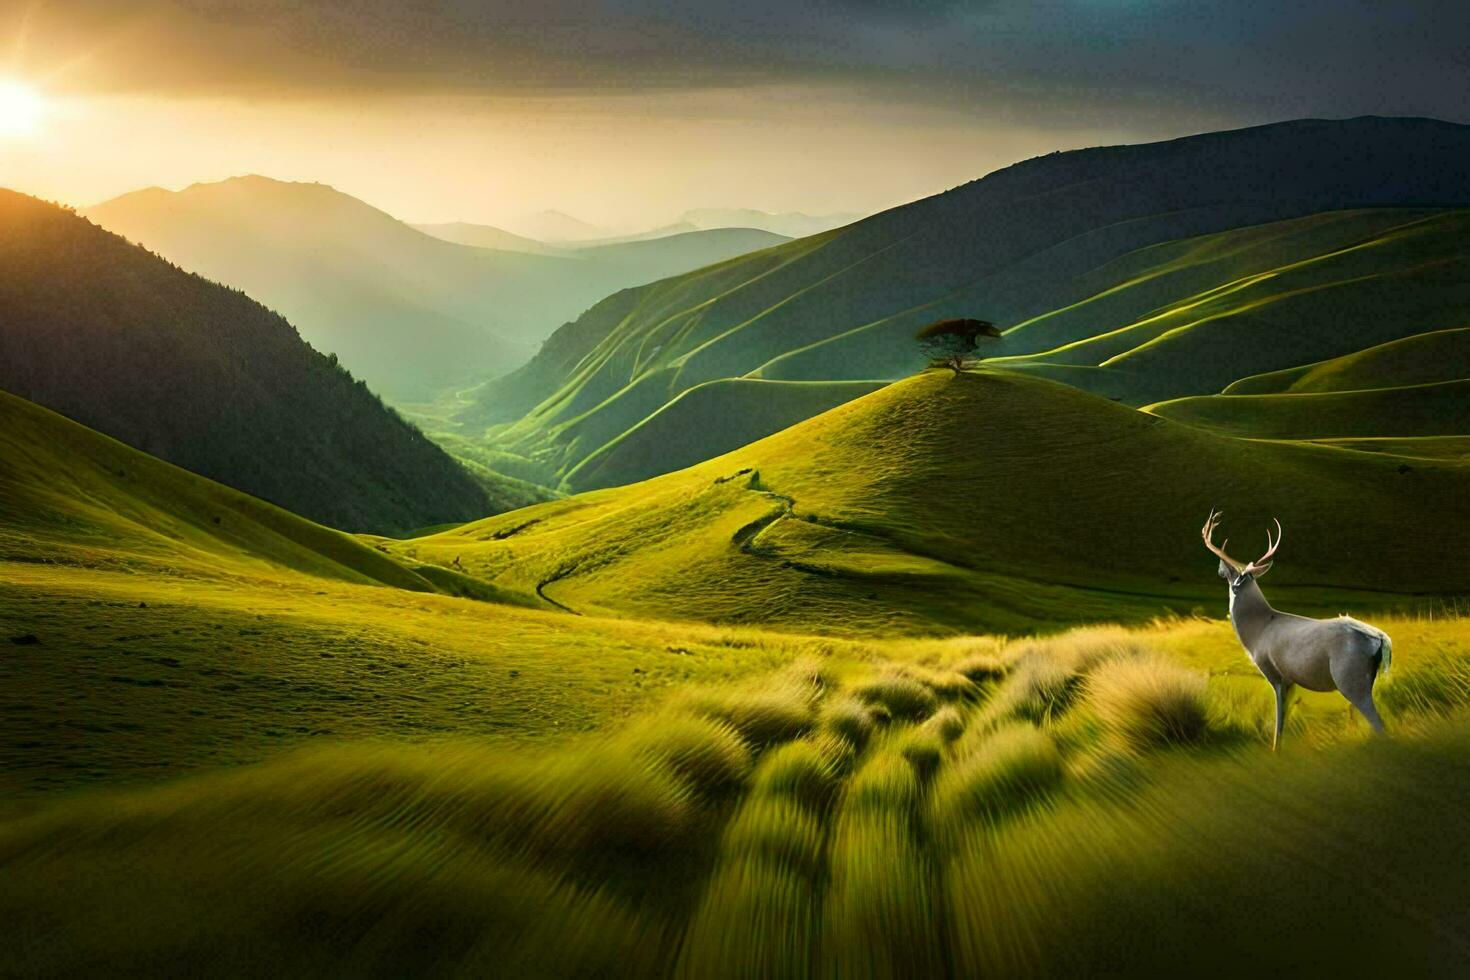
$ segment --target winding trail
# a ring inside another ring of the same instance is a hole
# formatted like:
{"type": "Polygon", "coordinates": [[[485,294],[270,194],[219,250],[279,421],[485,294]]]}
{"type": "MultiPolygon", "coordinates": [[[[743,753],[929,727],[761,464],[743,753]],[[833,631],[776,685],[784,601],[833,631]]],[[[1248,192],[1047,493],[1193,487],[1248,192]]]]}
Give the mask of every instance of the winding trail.
{"type": "Polygon", "coordinates": [[[550,577],[539,582],[535,587],[536,594],[544,601],[556,608],[573,615],[582,615],[581,613],[547,595],[545,591],[546,586],[570,575],[574,569],[562,569],[554,573],[550,577]]]}

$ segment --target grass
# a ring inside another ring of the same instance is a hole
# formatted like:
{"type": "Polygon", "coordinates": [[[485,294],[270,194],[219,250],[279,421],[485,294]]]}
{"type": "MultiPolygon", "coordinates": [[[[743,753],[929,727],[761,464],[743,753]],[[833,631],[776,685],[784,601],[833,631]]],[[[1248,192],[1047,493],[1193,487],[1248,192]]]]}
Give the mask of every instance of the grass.
{"type": "MultiPolygon", "coordinates": [[[[1332,902],[1301,942],[1319,966],[1372,933],[1416,954],[1406,971],[1464,956],[1456,857],[1463,848],[1465,711],[1470,702],[1470,630],[1457,614],[1369,617],[1395,637],[1396,669],[1380,683],[1379,701],[1396,742],[1380,745],[1335,695],[1303,695],[1293,706],[1282,757],[1269,756],[1270,697],[1225,622],[1189,617],[1020,638],[915,635],[917,628],[855,638],[703,623],[572,614],[393,587],[351,563],[437,564],[424,538],[392,548],[285,521],[222,539],[204,527],[149,537],[150,497],[94,472],[94,492],[45,510],[43,468],[24,461],[3,471],[36,508],[3,525],[9,557],[0,567],[1,918],[10,926],[0,974],[92,972],[308,975],[513,972],[517,975],[910,975],[1078,971],[1079,963],[1157,966],[1162,953],[1137,938],[1162,933],[1176,958],[1265,962],[1245,914],[1267,897],[1301,918],[1332,902]]],[[[883,602],[814,591],[815,619],[883,602]]],[[[160,469],[157,507],[175,487],[188,503],[207,489],[160,469]]],[[[537,531],[473,525],[506,548],[537,531]]],[[[548,505],[588,516],[609,501],[585,498],[548,505]]],[[[72,475],[92,456],[35,456],[72,475]]],[[[767,492],[730,480],[719,486],[771,506],[767,492]]],[[[575,602],[575,574],[548,587],[575,602]]],[[[885,503],[871,496],[867,519],[880,523],[885,503]]]]}
{"type": "MultiPolygon", "coordinates": [[[[859,749],[831,722],[868,709],[853,692],[926,677],[939,686],[973,651],[952,639],[861,645],[790,643],[759,677],[737,675],[689,694],[676,687],[612,733],[575,735],[513,752],[491,736],[415,742],[318,738],[298,753],[137,789],[72,793],[0,824],[1,911],[17,937],[0,958],[7,973],[70,972],[92,961],[135,972],[460,972],[510,964],[526,975],[602,972],[693,976],[1049,972],[1083,963],[1155,964],[1163,954],[1134,942],[1136,924],[1148,920],[1175,956],[1229,962],[1256,943],[1233,929],[1183,941],[1201,915],[1241,916],[1262,893],[1307,915],[1305,946],[1329,963],[1328,940],[1356,941],[1337,925],[1367,921],[1427,956],[1456,956],[1451,851],[1460,846],[1465,708],[1470,701],[1470,632],[1454,617],[1384,621],[1400,652],[1379,700],[1398,741],[1380,745],[1329,696],[1299,702],[1282,758],[1267,751],[1268,687],[1249,672],[1225,623],[1174,619],[1135,629],[1093,629],[998,646],[1005,679],[939,705],[925,721],[870,722],[859,749]],[[752,743],[706,709],[747,704],[765,690],[813,721],[752,743]],[[1191,712],[1203,703],[1208,733],[1234,732],[1234,739],[1164,741],[1174,752],[1117,755],[1159,745],[1147,720],[1178,715],[1181,690],[1191,712]],[[1015,688],[1032,685],[1049,659],[1077,692],[1034,724],[1016,712],[1015,688]],[[1342,869],[1296,856],[1319,836],[1323,812],[1359,857],[1342,869]],[[1435,834],[1381,833],[1410,818],[1435,834]],[[1332,898],[1334,918],[1310,913],[1312,895],[1332,898]],[[1378,890],[1356,890],[1366,867],[1378,890]]],[[[776,637],[740,635],[745,655],[776,637]]]]}
{"type": "Polygon", "coordinates": [[[1160,657],[1113,660],[1091,672],[1086,683],[1086,700],[1108,731],[1133,749],[1144,750],[1173,745],[1186,745],[1200,740],[1208,728],[1207,679],[1204,674],[1186,669],[1160,657]]]}

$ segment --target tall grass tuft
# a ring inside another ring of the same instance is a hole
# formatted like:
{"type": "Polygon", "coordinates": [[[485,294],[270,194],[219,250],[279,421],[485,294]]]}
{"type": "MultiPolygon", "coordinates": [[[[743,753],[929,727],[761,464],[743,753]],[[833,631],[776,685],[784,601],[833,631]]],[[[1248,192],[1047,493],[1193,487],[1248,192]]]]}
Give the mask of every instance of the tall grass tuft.
{"type": "Polygon", "coordinates": [[[798,738],[814,726],[814,704],[819,692],[814,686],[792,678],[778,678],[764,685],[726,693],[708,692],[690,697],[684,704],[696,713],[728,723],[748,743],[757,749],[798,738]]]}
{"type": "Polygon", "coordinates": [[[753,795],[740,808],[727,826],[721,841],[721,860],[728,862],[763,861],[791,872],[804,875],[815,881],[821,873],[823,865],[823,828],[817,818],[797,801],[789,797],[753,795]]]}
{"type": "MultiPolygon", "coordinates": [[[[710,978],[807,978],[814,972],[818,900],[816,890],[808,876],[765,861],[736,861],[719,867],[709,880],[686,930],[674,976],[688,980],[706,980],[710,978]]],[[[603,975],[639,975],[637,970],[619,969],[603,975]]]]}
{"type": "Polygon", "coordinates": [[[1159,656],[1112,660],[1091,671],[1086,683],[1086,699],[1107,730],[1126,745],[1137,751],[1146,751],[1164,746],[1190,744],[1200,741],[1207,734],[1209,713],[1206,697],[1207,677],[1200,672],[1189,670],[1159,656]]]}
{"type": "Polygon", "coordinates": [[[823,910],[822,973],[835,977],[894,977],[934,975],[943,971],[933,896],[934,872],[926,854],[916,843],[915,813],[923,789],[913,767],[899,752],[895,740],[879,746],[849,782],[829,848],[829,886],[823,910]]]}
{"type": "Polygon", "coordinates": [[[751,770],[750,751],[733,726],[725,722],[690,715],[672,714],[659,717],[630,731],[624,738],[634,750],[661,762],[702,794],[717,794],[734,789],[745,781],[751,770]]]}
{"type": "Polygon", "coordinates": [[[946,706],[938,711],[924,723],[924,728],[938,736],[945,743],[952,743],[962,735],[965,729],[965,718],[958,709],[952,706],[946,706]]]}
{"type": "Polygon", "coordinates": [[[937,771],[944,753],[945,743],[937,732],[926,724],[905,730],[895,737],[895,748],[910,764],[921,781],[927,781],[937,771]]]}
{"type": "Polygon", "coordinates": [[[939,839],[952,842],[976,819],[994,821],[1030,806],[1052,792],[1063,779],[1062,757],[1051,739],[1034,725],[1013,723],[989,733],[971,732],[957,748],[958,756],[941,773],[934,786],[931,804],[932,828],[939,839]]]}
{"type": "Polygon", "coordinates": [[[832,697],[823,707],[821,719],[822,728],[846,740],[855,750],[860,751],[865,748],[876,723],[872,710],[862,701],[854,696],[832,697]]]}
{"type": "Polygon", "coordinates": [[[869,704],[882,705],[893,719],[917,720],[927,717],[935,711],[939,702],[935,692],[927,685],[915,678],[898,673],[890,673],[882,675],[859,686],[854,690],[857,696],[869,704]]]}
{"type": "Polygon", "coordinates": [[[803,739],[786,744],[770,752],[761,760],[753,779],[753,791],[757,795],[790,799],[815,812],[823,812],[830,806],[839,784],[834,760],[824,753],[822,744],[803,739]]]}

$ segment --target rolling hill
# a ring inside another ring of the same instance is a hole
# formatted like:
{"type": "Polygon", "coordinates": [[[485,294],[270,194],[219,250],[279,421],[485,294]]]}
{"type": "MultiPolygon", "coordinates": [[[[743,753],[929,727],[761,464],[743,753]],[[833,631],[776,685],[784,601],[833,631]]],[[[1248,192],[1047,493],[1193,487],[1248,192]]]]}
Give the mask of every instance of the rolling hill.
{"type": "MultiPolygon", "coordinates": [[[[1470,210],[1379,209],[1323,214],[1167,244],[1128,255],[1106,269],[1104,287],[1086,300],[1014,327],[1006,336],[1051,349],[1033,355],[1001,358],[997,364],[1059,379],[1134,404],[1231,390],[1236,382],[1256,375],[1293,370],[1470,321],[1470,210]],[[1137,318],[1128,307],[1149,309],[1137,318]]],[[[1451,366],[1429,367],[1437,357],[1432,343],[1418,341],[1377,354],[1357,371],[1359,377],[1380,369],[1385,384],[1412,382],[1423,372],[1443,374],[1451,366]]]]}
{"type": "MultiPolygon", "coordinates": [[[[1102,389],[1112,381],[1088,382],[1094,366],[1058,362],[1048,351],[1148,317],[1172,297],[1181,301],[1238,279],[1225,256],[1170,277],[1171,263],[1192,266],[1203,237],[1339,210],[1349,218],[1312,217],[1304,228],[1268,230],[1251,260],[1274,257],[1264,271],[1339,251],[1375,231],[1393,251],[1449,249],[1460,218],[1447,218],[1432,230],[1398,231],[1418,219],[1435,226],[1433,206],[1470,204],[1470,127],[1422,119],[1363,118],[1339,121],[1306,120],[1138,146],[1108,147],[1054,154],[1011,166],[965,186],[830,231],[608,297],[552,336],[528,364],[483,386],[459,419],[466,433],[486,433],[492,447],[531,460],[545,481],[579,489],[571,475],[585,460],[696,385],[727,378],[816,381],[890,380],[908,375],[920,362],[911,334],[922,323],[948,315],[980,315],[1010,329],[991,354],[1028,357],[1038,370],[1102,389]],[[1417,208],[1415,212],[1350,217],[1354,209],[1417,208]]],[[[1441,296],[1456,295],[1454,264],[1434,267],[1403,267],[1362,288],[1378,303],[1392,304],[1428,281],[1441,296]]],[[[1148,385],[1109,394],[1139,405],[1172,395],[1213,392],[1239,377],[1356,350],[1322,344],[1291,353],[1296,362],[1244,364],[1213,388],[1158,393],[1148,385]]],[[[1402,317],[1393,332],[1366,330],[1353,341],[1362,347],[1403,335],[1402,317]]],[[[1337,256],[1343,270],[1379,261],[1376,254],[1337,256]]],[[[1414,324],[1410,333],[1458,325],[1438,318],[1414,324]]],[[[1438,298],[1419,311],[1441,313],[1438,298]]],[[[1214,242],[1228,256],[1233,244],[1214,242]]]]}
{"type": "Polygon", "coordinates": [[[358,583],[382,584],[417,591],[432,591],[432,583],[349,534],[317,525],[271,504],[166,463],[21,398],[0,391],[0,560],[147,574],[216,578],[232,570],[237,574],[288,571],[358,583]]]}
{"type": "Polygon", "coordinates": [[[484,487],[421,433],[386,409],[366,386],[305,343],[288,322],[240,293],[186,272],[63,209],[6,190],[0,193],[0,388],[53,409],[155,456],[335,527],[391,533],[484,516],[497,508],[484,487]]]}
{"type": "MultiPolygon", "coordinates": [[[[657,616],[814,629],[841,635],[964,629],[1014,633],[1056,623],[1218,608],[1225,596],[1197,536],[1205,513],[1223,507],[1237,542],[1255,542],[1272,515],[1286,526],[1286,542],[1271,594],[1290,606],[1331,611],[1341,604],[1410,606],[1470,591],[1462,555],[1470,540],[1457,503],[1470,488],[1470,469],[1460,463],[1420,461],[1310,446],[1245,441],[1164,420],[1065,385],[1016,373],[986,370],[954,378],[940,370],[887,386],[721,457],[630,487],[593,491],[388,547],[407,557],[455,566],[500,589],[582,613],[657,616]]],[[[670,440],[660,429],[647,439],[648,452],[670,440]]]]}
{"type": "MultiPolygon", "coordinates": [[[[287,316],[316,349],[337,354],[351,370],[393,401],[426,401],[455,386],[497,375],[524,362],[554,328],[611,291],[650,282],[782,240],[760,232],[701,232],[673,243],[648,242],[645,247],[567,252],[551,248],[531,249],[506,240],[495,249],[462,244],[424,233],[363,202],[324,185],[246,176],[172,192],[157,188],[130,193],[85,210],[85,216],[190,270],[243,291],[287,316]]],[[[482,230],[470,235],[460,225],[457,236],[483,238],[482,230]]]]}

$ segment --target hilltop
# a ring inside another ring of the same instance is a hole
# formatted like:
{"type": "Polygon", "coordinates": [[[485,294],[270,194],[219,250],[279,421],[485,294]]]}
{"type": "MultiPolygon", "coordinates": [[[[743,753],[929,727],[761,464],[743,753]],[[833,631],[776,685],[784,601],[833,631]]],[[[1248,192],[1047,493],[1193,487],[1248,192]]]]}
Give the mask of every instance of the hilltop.
{"type": "Polygon", "coordinates": [[[148,453],[337,528],[399,533],[435,524],[481,517],[497,508],[485,488],[432,442],[389,410],[336,361],[313,350],[287,321],[242,294],[179,269],[68,211],[12,192],[0,191],[0,348],[0,388],[41,404],[148,453]]]}
{"type": "Polygon", "coordinates": [[[328,185],[282,181],[252,175],[170,191],[154,188],[127,194],[87,209],[85,216],[190,270],[237,288],[286,315],[316,349],[337,355],[353,371],[394,402],[428,401],[450,389],[500,374],[530,359],[537,345],[555,328],[613,290],[650,282],[782,240],[764,233],[709,232],[671,245],[654,243],[637,250],[575,252],[530,242],[497,229],[461,226],[427,233],[328,185]]]}
{"type": "MultiPolygon", "coordinates": [[[[1428,215],[1427,206],[1470,205],[1470,127],[1422,119],[1361,118],[1341,121],[1305,120],[1137,146],[1107,147],[1053,154],[1009,167],[956,189],[823,233],[608,297],[552,336],[528,364],[483,386],[459,418],[466,435],[484,436],[496,450],[534,460],[543,481],[580,489],[572,475],[582,462],[696,385],[729,378],[805,381],[891,380],[911,374],[922,362],[911,335],[924,322],[950,315],[981,315],[1009,330],[990,355],[1032,357],[1043,370],[1086,385],[1089,370],[1053,364],[1046,351],[1146,317],[1177,291],[1181,299],[1232,282],[1224,259],[1171,277],[1172,263],[1190,265],[1201,237],[1354,208],[1418,208],[1386,220],[1403,224],[1428,215]],[[1081,303],[1084,315],[1064,315],[1081,303]],[[1108,317],[1094,324],[1092,310],[1108,317]]],[[[1222,381],[1349,352],[1320,342],[1289,353],[1300,361],[1244,364],[1222,381]]],[[[1312,235],[1294,234],[1268,270],[1315,255],[1312,235]]],[[[1135,405],[1192,392],[1106,391],[1135,405]]],[[[1402,335],[1402,320],[1353,339],[1367,345],[1402,335]]],[[[1336,324],[1312,322],[1311,330],[1331,334],[1336,324]]],[[[1271,248],[1258,248],[1252,261],[1268,261],[1271,248]]],[[[1414,332],[1458,324],[1431,321],[1414,332]]],[[[1404,247],[1420,247],[1432,239],[1424,234],[1404,247]]],[[[1338,292],[1351,305],[1351,287],[1338,292]]]]}
{"type": "MultiPolygon", "coordinates": [[[[439,563],[455,558],[469,575],[552,609],[874,634],[963,629],[1015,633],[1053,624],[1215,609],[1224,600],[1213,562],[1198,543],[1199,527],[1212,506],[1225,509],[1237,542],[1256,542],[1272,516],[1282,519],[1289,542],[1273,578],[1273,595],[1296,607],[1332,611],[1340,603],[1414,606],[1470,590],[1461,556],[1470,539],[1456,503],[1470,487],[1470,469],[1460,463],[1416,461],[1309,446],[1250,442],[1163,420],[1060,383],[989,369],[954,378],[939,370],[881,388],[724,456],[632,486],[590,492],[390,546],[397,553],[439,563]]],[[[655,432],[648,446],[670,444],[677,458],[680,446],[655,432]]]]}

